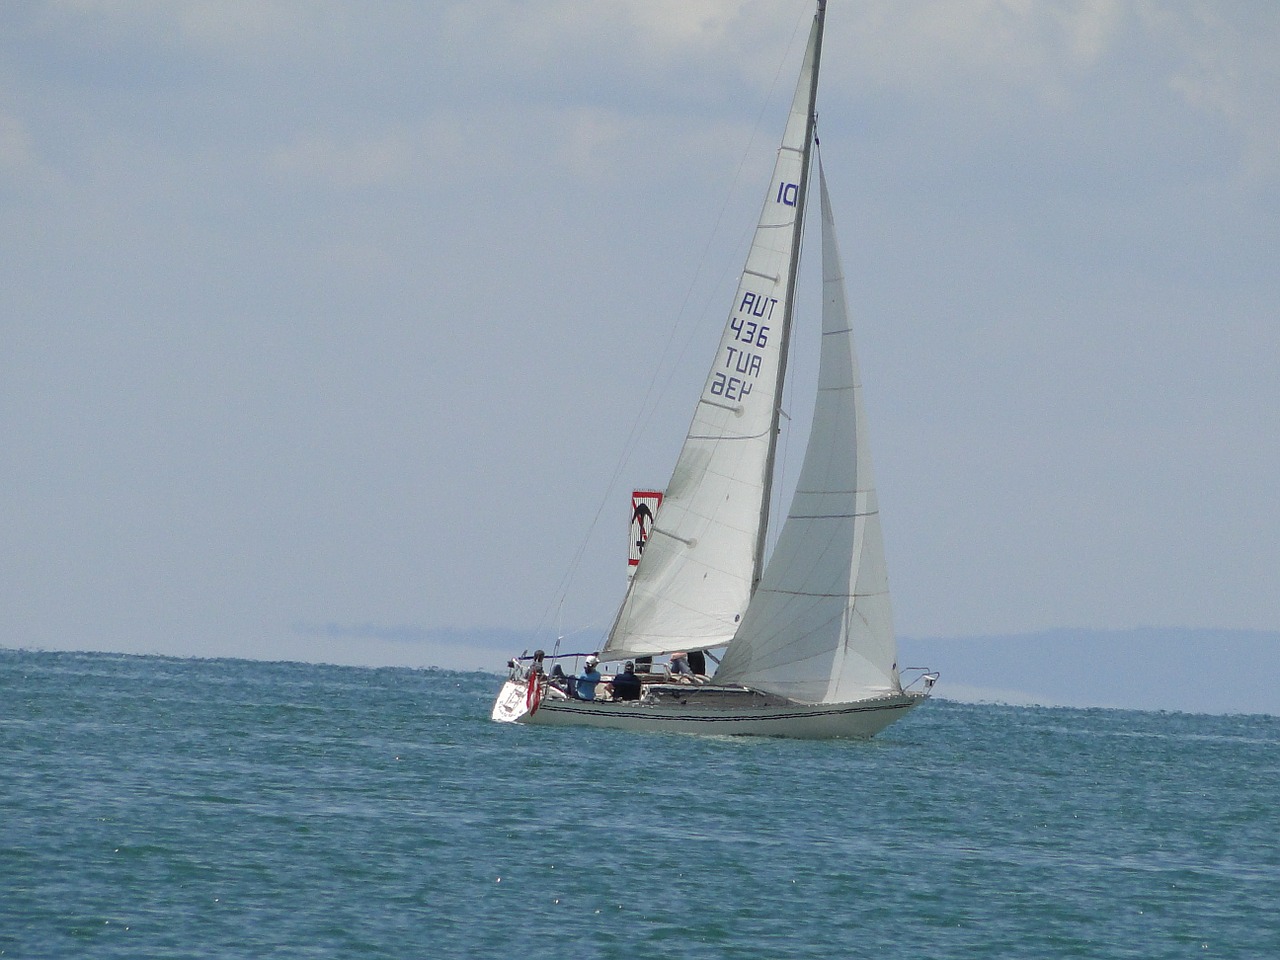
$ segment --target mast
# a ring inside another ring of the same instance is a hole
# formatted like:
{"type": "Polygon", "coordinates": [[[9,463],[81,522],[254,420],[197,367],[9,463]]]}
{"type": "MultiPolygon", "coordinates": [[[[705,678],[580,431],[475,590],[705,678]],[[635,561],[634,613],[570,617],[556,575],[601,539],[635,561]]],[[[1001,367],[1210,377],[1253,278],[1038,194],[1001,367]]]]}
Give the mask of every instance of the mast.
{"type": "Polygon", "coordinates": [[[807,201],[810,164],[816,124],[816,100],[825,18],[826,0],[818,0],[815,16],[813,61],[809,87],[806,132],[804,143],[788,276],[788,292],[783,319],[781,343],[768,450],[764,478],[764,494],[761,501],[761,514],[755,553],[751,589],[754,594],[762,576],[775,468],[775,458],[781,418],[783,390],[788,362],[801,244],[807,201]]]}

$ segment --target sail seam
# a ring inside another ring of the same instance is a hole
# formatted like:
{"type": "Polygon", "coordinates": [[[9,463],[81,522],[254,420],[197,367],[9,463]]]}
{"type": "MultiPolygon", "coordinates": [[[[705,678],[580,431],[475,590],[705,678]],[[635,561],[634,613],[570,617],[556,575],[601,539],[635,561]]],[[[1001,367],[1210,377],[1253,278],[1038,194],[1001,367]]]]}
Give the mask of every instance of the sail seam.
{"type": "MultiPolygon", "coordinates": [[[[846,598],[853,599],[873,597],[887,595],[889,591],[880,591],[860,593],[843,592],[839,593],[823,593],[799,591],[774,587],[766,589],[773,593],[790,596],[799,597],[830,599],[846,598]]],[[[819,628],[815,628],[810,634],[817,632],[819,628]]]]}
{"type": "Polygon", "coordinates": [[[844,513],[822,514],[789,514],[787,519],[800,520],[818,520],[855,519],[871,517],[878,515],[878,511],[873,513],[844,513]]]}
{"type": "Polygon", "coordinates": [[[796,519],[839,519],[865,517],[877,515],[878,511],[838,513],[812,514],[800,514],[792,513],[787,516],[796,519]]]}
{"type": "MultiPolygon", "coordinates": [[[[857,496],[873,492],[870,488],[832,489],[821,488],[823,489],[796,488],[795,494],[813,495],[826,497],[835,496],[857,496]]],[[[872,510],[868,510],[867,515],[878,511],[872,510]]]]}

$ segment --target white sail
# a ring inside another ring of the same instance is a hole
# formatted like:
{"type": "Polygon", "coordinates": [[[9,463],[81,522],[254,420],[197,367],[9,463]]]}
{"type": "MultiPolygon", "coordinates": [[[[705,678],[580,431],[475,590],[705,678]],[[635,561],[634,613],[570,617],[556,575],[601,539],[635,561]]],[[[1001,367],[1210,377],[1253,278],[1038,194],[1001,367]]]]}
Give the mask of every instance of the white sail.
{"type": "Polygon", "coordinates": [[[731,640],[745,611],[759,570],[777,424],[778,397],[784,365],[801,222],[823,18],[819,5],[774,173],[719,348],[663,500],[662,507],[602,654],[610,659],[715,646],[731,640]]]}
{"type": "Polygon", "coordinates": [[[900,692],[882,537],[856,356],[826,183],[819,161],[823,234],[823,329],[817,402],[809,441],[791,508],[759,587],[716,676],[717,682],[745,685],[807,703],[849,702],[900,692]]]}

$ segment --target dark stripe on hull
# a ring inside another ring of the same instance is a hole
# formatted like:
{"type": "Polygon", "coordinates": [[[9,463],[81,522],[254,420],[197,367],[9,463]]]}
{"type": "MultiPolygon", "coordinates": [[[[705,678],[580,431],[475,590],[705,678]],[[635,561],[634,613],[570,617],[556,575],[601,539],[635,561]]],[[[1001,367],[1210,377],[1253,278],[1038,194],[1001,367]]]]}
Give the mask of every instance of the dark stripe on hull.
{"type": "Polygon", "coordinates": [[[719,735],[751,735],[808,738],[869,738],[927,698],[912,696],[906,699],[810,708],[782,707],[775,709],[710,710],[684,711],[666,706],[581,704],[545,699],[536,713],[521,717],[519,722],[552,726],[586,726],[719,735]]]}
{"type": "MultiPolygon", "coordinates": [[[[916,702],[906,702],[865,706],[853,706],[836,710],[825,710],[818,712],[773,712],[727,716],[723,712],[683,715],[673,715],[640,708],[617,710],[570,707],[544,702],[538,712],[607,717],[633,717],[674,722],[707,722],[765,721],[789,719],[831,717],[859,713],[909,709],[916,706],[916,702]]],[[[537,722],[536,715],[530,722],[537,722]]]]}

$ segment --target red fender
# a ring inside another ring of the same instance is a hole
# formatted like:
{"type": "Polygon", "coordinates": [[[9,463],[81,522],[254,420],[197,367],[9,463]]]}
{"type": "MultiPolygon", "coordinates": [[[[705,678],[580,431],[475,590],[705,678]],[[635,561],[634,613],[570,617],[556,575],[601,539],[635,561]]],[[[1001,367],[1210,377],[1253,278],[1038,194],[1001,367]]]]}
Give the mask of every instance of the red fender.
{"type": "Polygon", "coordinates": [[[538,673],[534,671],[530,673],[526,693],[526,705],[531,715],[537,712],[542,696],[542,687],[538,673]]]}

